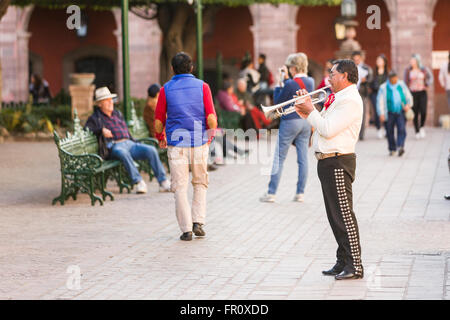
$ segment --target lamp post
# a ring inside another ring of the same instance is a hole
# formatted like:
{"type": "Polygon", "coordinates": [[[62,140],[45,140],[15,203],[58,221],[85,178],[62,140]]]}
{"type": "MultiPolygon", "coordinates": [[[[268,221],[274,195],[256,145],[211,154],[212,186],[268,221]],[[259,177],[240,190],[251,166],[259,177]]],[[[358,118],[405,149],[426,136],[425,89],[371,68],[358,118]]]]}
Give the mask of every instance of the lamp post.
{"type": "Polygon", "coordinates": [[[341,4],[341,15],[344,17],[348,18],[352,18],[356,16],[356,4],[355,0],[343,0],[343,1],[341,4]]]}
{"type": "Polygon", "coordinates": [[[198,78],[202,80],[203,80],[204,76],[203,69],[203,42],[202,33],[203,35],[202,26],[202,5],[201,0],[186,0],[188,1],[189,5],[192,5],[194,1],[195,1],[196,23],[197,53],[197,60],[198,78]]]}
{"type": "Polygon", "coordinates": [[[122,46],[122,60],[123,82],[123,108],[125,121],[128,123],[131,118],[130,115],[130,100],[131,102],[130,93],[130,78],[129,57],[128,34],[128,0],[122,0],[122,46]]]}
{"type": "Polygon", "coordinates": [[[343,0],[341,4],[341,16],[335,20],[335,32],[337,40],[342,40],[346,38],[346,34],[347,28],[355,25],[355,22],[351,20],[356,16],[356,4],[355,0],[343,0]]]}
{"type": "Polygon", "coordinates": [[[355,40],[356,34],[356,27],[358,26],[358,22],[352,19],[356,16],[356,0],[343,0],[341,4],[341,16],[335,20],[335,32],[337,40],[342,40],[339,51],[335,53],[335,56],[340,59],[349,59],[353,51],[361,51],[361,45],[355,40]]]}

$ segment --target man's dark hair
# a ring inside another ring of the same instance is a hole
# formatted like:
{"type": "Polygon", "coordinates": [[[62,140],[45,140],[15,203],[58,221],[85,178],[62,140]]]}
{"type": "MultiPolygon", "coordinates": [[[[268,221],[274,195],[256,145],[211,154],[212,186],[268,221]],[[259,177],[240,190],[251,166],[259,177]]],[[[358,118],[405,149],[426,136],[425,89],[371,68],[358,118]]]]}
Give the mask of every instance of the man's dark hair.
{"type": "Polygon", "coordinates": [[[149,97],[153,98],[157,97],[156,96],[159,92],[161,88],[161,86],[159,84],[155,83],[150,86],[147,91],[149,97]]]}
{"type": "Polygon", "coordinates": [[[244,59],[243,61],[242,59],[241,66],[241,70],[242,70],[248,67],[252,62],[252,61],[248,59],[244,59]]]}
{"type": "Polygon", "coordinates": [[[360,51],[353,51],[352,53],[352,57],[357,56],[357,55],[362,56],[362,52],[360,51]]]}
{"type": "Polygon", "coordinates": [[[347,59],[340,59],[342,60],[338,60],[334,61],[334,65],[337,65],[336,70],[340,73],[345,73],[345,71],[348,75],[348,81],[355,84],[358,82],[358,70],[356,65],[353,60],[347,59]]]}
{"type": "Polygon", "coordinates": [[[259,53],[259,58],[263,59],[265,61],[266,59],[266,55],[262,53],[260,55],[259,53]]]}
{"type": "Polygon", "coordinates": [[[233,85],[232,81],[227,79],[228,80],[224,80],[222,85],[222,89],[226,91],[227,90],[231,87],[233,86],[233,85]]]}
{"type": "Polygon", "coordinates": [[[391,70],[388,75],[389,79],[390,79],[397,76],[397,74],[395,70],[391,70]]]}
{"type": "Polygon", "coordinates": [[[193,65],[192,59],[191,58],[188,54],[183,52],[179,52],[172,58],[171,63],[173,70],[175,74],[184,74],[191,73],[193,65]]]}

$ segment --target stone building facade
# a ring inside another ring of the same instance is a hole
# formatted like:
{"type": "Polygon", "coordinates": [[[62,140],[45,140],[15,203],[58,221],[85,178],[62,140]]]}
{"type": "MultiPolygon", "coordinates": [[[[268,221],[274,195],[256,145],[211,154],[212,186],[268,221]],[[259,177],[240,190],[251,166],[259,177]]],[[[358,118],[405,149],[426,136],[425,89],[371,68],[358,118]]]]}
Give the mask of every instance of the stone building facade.
{"type": "MultiPolygon", "coordinates": [[[[23,101],[27,98],[29,75],[31,71],[43,74],[45,79],[50,83],[53,93],[67,88],[69,74],[76,71],[76,62],[92,56],[101,56],[111,61],[114,66],[113,88],[120,94],[122,90],[121,59],[121,28],[120,9],[114,9],[106,13],[91,13],[87,38],[80,39],[57,24],[57,20],[68,16],[63,10],[53,12],[55,19],[42,19],[48,12],[41,8],[28,7],[20,8],[11,6],[0,23],[0,56],[2,67],[4,101],[23,101]]],[[[224,53],[224,70],[235,76],[240,60],[247,50],[256,59],[259,53],[266,53],[268,66],[274,73],[290,52],[302,51],[308,54],[313,74],[319,79],[325,60],[333,58],[340,45],[334,34],[334,21],[340,14],[340,7],[302,7],[283,4],[277,6],[258,4],[247,7],[225,8],[218,12],[213,28],[207,31],[204,40],[205,71],[215,68],[215,57],[218,51],[224,53]]],[[[357,0],[358,13],[356,19],[359,23],[357,39],[367,54],[367,62],[372,65],[378,53],[385,53],[390,59],[391,67],[402,73],[408,63],[412,53],[421,53],[424,64],[431,67],[433,50],[449,51],[450,22],[447,17],[450,12],[450,0],[357,0]],[[367,30],[365,23],[368,16],[366,8],[374,4],[381,8],[381,30],[367,30]]],[[[159,57],[161,49],[161,32],[156,21],[142,19],[130,12],[129,16],[131,84],[131,96],[145,97],[147,85],[159,81],[159,57]]],[[[430,91],[429,124],[436,124],[438,114],[447,112],[443,90],[437,82],[437,70],[433,70],[436,78],[434,89],[430,91]]]]}

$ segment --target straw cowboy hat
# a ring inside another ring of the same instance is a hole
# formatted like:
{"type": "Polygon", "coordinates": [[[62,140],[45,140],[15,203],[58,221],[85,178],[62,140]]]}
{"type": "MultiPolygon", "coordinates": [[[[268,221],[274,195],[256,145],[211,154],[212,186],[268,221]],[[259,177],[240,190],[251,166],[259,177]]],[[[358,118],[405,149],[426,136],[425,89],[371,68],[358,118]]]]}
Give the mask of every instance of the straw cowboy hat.
{"type": "Polygon", "coordinates": [[[104,100],[110,98],[116,98],[117,96],[117,94],[111,93],[108,87],[100,87],[95,90],[95,103],[97,103],[102,100],[104,100]]]}

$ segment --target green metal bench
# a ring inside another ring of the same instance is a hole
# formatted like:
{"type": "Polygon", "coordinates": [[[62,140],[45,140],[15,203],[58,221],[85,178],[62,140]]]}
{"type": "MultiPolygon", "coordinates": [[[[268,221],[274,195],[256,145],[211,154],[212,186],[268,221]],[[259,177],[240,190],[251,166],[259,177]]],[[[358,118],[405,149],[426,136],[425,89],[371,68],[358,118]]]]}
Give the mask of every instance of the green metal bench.
{"type": "Polygon", "coordinates": [[[239,129],[240,127],[241,116],[240,113],[231,111],[227,111],[223,109],[216,102],[215,106],[215,110],[218,118],[218,127],[225,129],[239,129]]]}
{"type": "Polygon", "coordinates": [[[55,130],[54,133],[54,139],[57,147],[60,160],[61,172],[61,194],[52,201],[53,206],[58,201],[63,205],[68,198],[72,197],[75,201],[79,192],[86,193],[90,196],[92,206],[97,201],[102,205],[107,196],[114,200],[113,195],[105,189],[108,178],[113,178],[119,186],[121,194],[124,188],[130,193],[130,186],[123,182],[123,173],[121,161],[116,160],[103,160],[98,154],[98,146],[97,137],[89,131],[84,131],[80,124],[80,121],[75,110],[74,129],[74,134],[68,133],[66,137],[61,139],[55,130]],[[101,197],[95,194],[96,189],[100,191],[101,197]]]}

